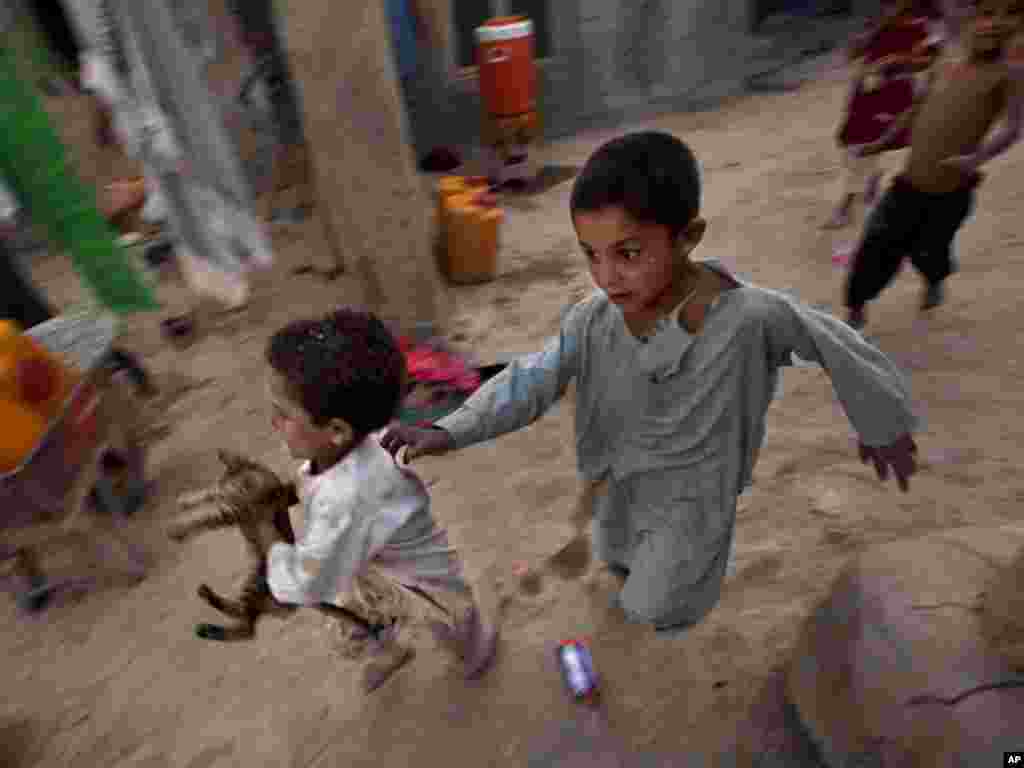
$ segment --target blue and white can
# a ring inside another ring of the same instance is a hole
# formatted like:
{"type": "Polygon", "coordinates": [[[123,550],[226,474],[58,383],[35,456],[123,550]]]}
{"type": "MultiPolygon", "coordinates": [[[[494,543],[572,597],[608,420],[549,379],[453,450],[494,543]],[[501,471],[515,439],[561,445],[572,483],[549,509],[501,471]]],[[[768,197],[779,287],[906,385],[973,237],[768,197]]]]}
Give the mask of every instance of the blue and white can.
{"type": "Polygon", "coordinates": [[[561,642],[557,650],[559,664],[566,684],[572,694],[578,699],[592,698],[597,695],[599,682],[594,667],[592,655],[584,642],[579,640],[561,642]]]}

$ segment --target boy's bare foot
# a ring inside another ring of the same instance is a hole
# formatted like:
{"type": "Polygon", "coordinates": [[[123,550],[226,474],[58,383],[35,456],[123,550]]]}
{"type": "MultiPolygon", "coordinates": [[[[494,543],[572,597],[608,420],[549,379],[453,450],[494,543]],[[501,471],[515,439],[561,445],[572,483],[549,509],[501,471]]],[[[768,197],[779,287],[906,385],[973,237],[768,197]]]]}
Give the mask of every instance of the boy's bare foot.
{"type": "Polygon", "coordinates": [[[589,539],[584,535],[576,537],[549,559],[548,566],[555,574],[565,580],[571,580],[579,578],[585,573],[591,562],[591,551],[589,539]]]}
{"type": "Polygon", "coordinates": [[[470,680],[479,678],[490,668],[496,654],[499,633],[497,627],[483,622],[478,609],[474,607],[467,612],[467,641],[463,653],[465,678],[470,680]]]}
{"type": "Polygon", "coordinates": [[[413,648],[395,643],[375,654],[375,660],[367,665],[363,671],[362,682],[364,693],[372,693],[384,684],[394,673],[413,659],[415,655],[413,648]]]}

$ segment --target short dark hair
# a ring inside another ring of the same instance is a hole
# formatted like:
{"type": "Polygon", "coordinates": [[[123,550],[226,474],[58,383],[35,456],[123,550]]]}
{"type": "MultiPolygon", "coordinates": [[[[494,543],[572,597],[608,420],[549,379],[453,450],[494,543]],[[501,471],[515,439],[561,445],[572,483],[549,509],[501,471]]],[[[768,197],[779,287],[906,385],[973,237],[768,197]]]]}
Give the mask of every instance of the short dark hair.
{"type": "Polygon", "coordinates": [[[405,358],[389,329],[374,314],[343,307],[319,319],[300,320],[291,323],[273,335],[267,345],[265,359],[272,369],[282,377],[297,403],[302,406],[316,426],[324,426],[333,419],[342,419],[350,425],[360,438],[387,426],[395,415],[401,403],[406,372],[405,358]]]}
{"type": "Polygon", "coordinates": [[[634,219],[643,223],[653,223],[666,226],[674,238],[699,214],[701,199],[700,171],[694,154],[684,142],[670,134],[657,131],[645,131],[626,134],[605,143],[590,157],[574,183],[570,205],[571,216],[584,212],[594,212],[611,207],[621,207],[634,219]]]}

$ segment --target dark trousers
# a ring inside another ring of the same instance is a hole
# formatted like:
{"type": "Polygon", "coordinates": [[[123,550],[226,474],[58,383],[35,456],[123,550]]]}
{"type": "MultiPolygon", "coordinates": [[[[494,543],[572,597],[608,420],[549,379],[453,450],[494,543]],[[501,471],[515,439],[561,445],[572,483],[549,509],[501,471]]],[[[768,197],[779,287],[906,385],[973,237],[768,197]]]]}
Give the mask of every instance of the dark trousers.
{"type": "MultiPolygon", "coordinates": [[[[19,269],[15,257],[6,244],[0,241],[0,318],[14,320],[21,328],[28,329],[48,320],[54,316],[54,312],[43,297],[19,269]]],[[[138,389],[145,394],[152,392],[152,384],[149,374],[135,356],[124,350],[116,347],[111,349],[107,362],[113,369],[126,372],[138,389]]]]}
{"type": "Polygon", "coordinates": [[[856,252],[846,286],[846,306],[857,308],[876,298],[897,274],[904,259],[908,258],[930,285],[938,285],[953,273],[952,243],[959,228],[973,210],[975,191],[981,177],[950,193],[934,194],[922,192],[914,187],[903,177],[897,177],[869,217],[861,243],[856,252]]]}

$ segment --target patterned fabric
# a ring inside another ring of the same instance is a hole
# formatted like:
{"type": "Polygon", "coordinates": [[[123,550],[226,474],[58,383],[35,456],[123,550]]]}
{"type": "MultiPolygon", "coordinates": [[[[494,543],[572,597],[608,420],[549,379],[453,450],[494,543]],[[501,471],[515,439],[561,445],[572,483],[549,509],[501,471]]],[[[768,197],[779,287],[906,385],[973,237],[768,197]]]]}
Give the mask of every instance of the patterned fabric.
{"type": "MultiPolygon", "coordinates": [[[[866,144],[880,139],[892,125],[893,121],[913,105],[917,76],[904,74],[886,78],[876,84],[868,82],[865,77],[854,84],[847,108],[846,118],[838,134],[839,143],[844,146],[866,144]]],[[[891,55],[910,55],[915,49],[926,44],[932,37],[935,28],[926,17],[914,17],[892,23],[877,30],[867,43],[862,61],[869,65],[891,55]]],[[[905,147],[909,140],[909,129],[893,143],[893,148],[905,147]]]]}
{"type": "MultiPolygon", "coordinates": [[[[698,620],[716,604],[729,557],[738,495],[749,485],[765,431],[766,412],[776,392],[780,368],[792,363],[794,355],[824,367],[850,420],[867,446],[888,445],[917,426],[903,375],[885,355],[836,318],[803,305],[783,294],[742,283],[712,305],[699,336],[690,335],[679,323],[667,323],[645,344],[630,334],[619,310],[600,292],[567,313],[560,333],[541,352],[519,359],[474,394],[460,410],[436,423],[451,434],[459,449],[530,425],[559,400],[572,380],[576,382],[576,440],[578,469],[587,482],[609,479],[608,493],[598,499],[593,528],[595,549],[602,560],[631,570],[621,597],[622,606],[636,618],[668,626],[698,620]]],[[[728,276],[721,264],[707,260],[706,266],[728,276]]]]}

